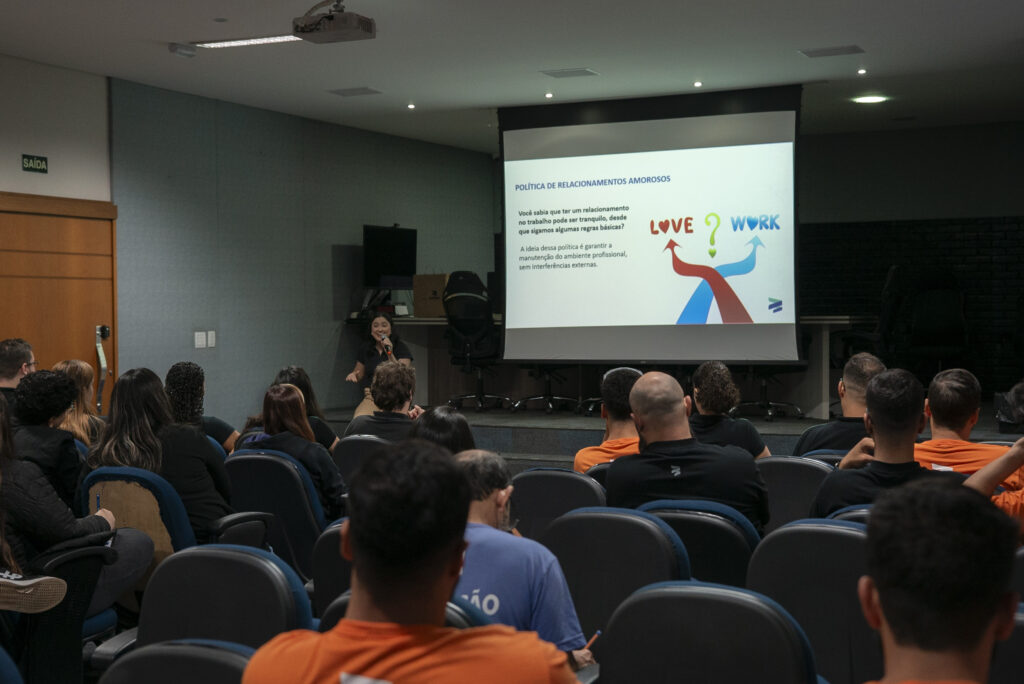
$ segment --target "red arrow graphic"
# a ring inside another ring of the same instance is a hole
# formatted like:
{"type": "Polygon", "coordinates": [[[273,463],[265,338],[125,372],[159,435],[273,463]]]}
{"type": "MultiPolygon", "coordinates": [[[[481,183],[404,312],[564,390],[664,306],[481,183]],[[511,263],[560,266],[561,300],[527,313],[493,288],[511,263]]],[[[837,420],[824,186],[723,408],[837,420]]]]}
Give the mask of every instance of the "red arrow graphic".
{"type": "Polygon", "coordinates": [[[707,281],[710,286],[724,323],[753,323],[745,308],[725,278],[713,268],[709,266],[690,264],[679,259],[674,250],[677,245],[674,240],[670,239],[665,249],[671,251],[673,262],[673,267],[676,273],[683,276],[699,277],[707,281]]]}

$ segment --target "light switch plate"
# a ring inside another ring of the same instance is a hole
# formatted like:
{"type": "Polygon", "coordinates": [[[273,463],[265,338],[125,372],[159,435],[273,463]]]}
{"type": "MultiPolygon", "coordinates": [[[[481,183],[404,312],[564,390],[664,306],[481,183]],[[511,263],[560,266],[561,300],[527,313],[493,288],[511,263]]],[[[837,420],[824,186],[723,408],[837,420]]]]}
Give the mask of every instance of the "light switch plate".
{"type": "Polygon", "coordinates": [[[194,347],[197,349],[202,349],[207,347],[207,335],[205,331],[195,331],[194,334],[194,347]]]}
{"type": "Polygon", "coordinates": [[[207,347],[212,348],[216,346],[216,334],[215,330],[210,330],[206,332],[207,342],[207,347]]]}

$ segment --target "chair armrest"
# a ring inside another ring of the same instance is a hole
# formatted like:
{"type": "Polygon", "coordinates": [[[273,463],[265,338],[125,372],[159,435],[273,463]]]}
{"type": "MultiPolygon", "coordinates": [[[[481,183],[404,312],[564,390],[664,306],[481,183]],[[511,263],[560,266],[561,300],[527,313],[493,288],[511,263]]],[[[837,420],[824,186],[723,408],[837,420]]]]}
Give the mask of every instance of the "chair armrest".
{"type": "Polygon", "coordinates": [[[310,579],[309,581],[305,583],[304,587],[306,594],[312,603],[315,593],[315,583],[314,579],[310,579]]]}
{"type": "Polygon", "coordinates": [[[137,639],[137,628],[131,628],[103,642],[93,651],[90,661],[90,666],[96,670],[101,671],[108,669],[113,662],[135,648],[137,639]]]}
{"type": "Polygon", "coordinates": [[[218,543],[235,544],[261,548],[265,547],[268,529],[275,515],[264,512],[240,512],[227,515],[213,522],[210,529],[212,540],[218,543]]]}
{"type": "Polygon", "coordinates": [[[600,665],[595,663],[582,668],[575,673],[578,680],[582,684],[592,684],[599,681],[600,665]]]}

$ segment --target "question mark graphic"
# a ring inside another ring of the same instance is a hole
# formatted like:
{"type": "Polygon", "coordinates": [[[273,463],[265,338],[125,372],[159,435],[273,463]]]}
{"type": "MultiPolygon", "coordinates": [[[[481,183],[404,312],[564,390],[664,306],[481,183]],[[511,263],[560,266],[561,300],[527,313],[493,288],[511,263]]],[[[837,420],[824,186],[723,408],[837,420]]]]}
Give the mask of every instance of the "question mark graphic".
{"type": "Polygon", "coordinates": [[[711,219],[713,216],[715,224],[710,237],[710,244],[711,246],[708,250],[709,255],[713,258],[717,253],[717,249],[714,247],[715,243],[715,234],[720,226],[721,222],[718,213],[711,212],[705,216],[704,221],[706,226],[711,226],[711,219]]]}

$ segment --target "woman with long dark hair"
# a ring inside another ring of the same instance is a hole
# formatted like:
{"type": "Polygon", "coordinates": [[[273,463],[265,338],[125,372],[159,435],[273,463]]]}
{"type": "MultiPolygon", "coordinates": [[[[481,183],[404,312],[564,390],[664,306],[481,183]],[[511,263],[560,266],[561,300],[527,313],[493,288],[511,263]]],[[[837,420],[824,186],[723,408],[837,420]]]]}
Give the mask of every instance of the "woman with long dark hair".
{"type": "Polygon", "coordinates": [[[147,367],[126,371],[115,384],[111,395],[109,424],[90,454],[88,464],[92,469],[104,466],[125,466],[146,469],[158,474],[168,481],[181,497],[197,540],[204,541],[210,537],[210,526],[216,520],[235,511],[230,506],[230,484],[222,456],[195,426],[175,423],[169,401],[158,376],[147,367]]]}
{"type": "Polygon", "coordinates": [[[732,445],[744,448],[755,458],[770,457],[770,452],[754,425],[745,419],[734,419],[726,414],[740,402],[740,393],[726,365],[719,361],[709,361],[700,365],[692,376],[694,412],[689,419],[691,431],[698,441],[721,446],[732,445]]]}
{"type": "Polygon", "coordinates": [[[370,387],[376,367],[385,361],[397,361],[405,365],[411,365],[413,358],[408,348],[392,330],[392,318],[388,313],[376,312],[370,321],[367,340],[361,345],[353,371],[346,376],[346,381],[360,384],[364,390],[364,398],[354,411],[353,418],[363,415],[370,415],[379,409],[374,403],[370,393],[370,387]]]}
{"type": "Polygon", "coordinates": [[[177,362],[169,369],[165,378],[165,391],[168,397],[175,422],[199,427],[206,435],[213,438],[228,454],[232,451],[239,434],[235,428],[219,418],[204,415],[205,381],[204,371],[199,365],[192,362],[177,362]]]}
{"type": "Polygon", "coordinates": [[[274,385],[291,384],[298,388],[304,397],[306,414],[316,442],[333,452],[339,440],[336,434],[329,426],[317,400],[310,377],[302,367],[291,365],[280,370],[274,380],[274,385]]]}
{"type": "Polygon", "coordinates": [[[409,434],[409,438],[423,439],[445,447],[454,454],[476,448],[474,438],[466,418],[458,411],[448,406],[438,406],[426,411],[415,420],[409,434]]]}

